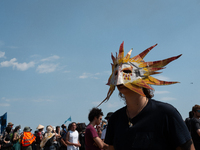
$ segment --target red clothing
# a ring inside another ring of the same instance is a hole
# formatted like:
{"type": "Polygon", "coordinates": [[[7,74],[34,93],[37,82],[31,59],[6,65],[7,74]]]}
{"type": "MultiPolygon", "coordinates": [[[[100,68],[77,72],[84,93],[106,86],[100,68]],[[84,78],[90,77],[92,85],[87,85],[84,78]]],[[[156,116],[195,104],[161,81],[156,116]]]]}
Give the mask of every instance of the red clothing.
{"type": "Polygon", "coordinates": [[[39,144],[40,144],[41,140],[43,137],[42,132],[37,132],[36,139],[36,143],[39,144]]]}
{"type": "Polygon", "coordinates": [[[85,132],[85,149],[88,150],[101,150],[97,145],[93,139],[93,138],[98,137],[98,136],[97,132],[93,126],[89,124],[86,129],[85,132]]]}

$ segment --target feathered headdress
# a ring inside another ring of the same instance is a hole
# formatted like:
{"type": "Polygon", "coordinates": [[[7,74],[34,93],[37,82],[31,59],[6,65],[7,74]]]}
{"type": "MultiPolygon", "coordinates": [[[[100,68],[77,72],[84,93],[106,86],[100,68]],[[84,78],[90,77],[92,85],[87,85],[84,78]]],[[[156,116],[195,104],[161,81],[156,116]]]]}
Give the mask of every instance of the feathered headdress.
{"type": "Polygon", "coordinates": [[[142,88],[145,88],[154,90],[150,85],[168,85],[177,83],[179,82],[174,82],[162,81],[152,77],[151,75],[162,73],[157,71],[165,68],[163,67],[165,66],[172,61],[179,58],[182,54],[174,57],[172,57],[162,60],[150,62],[145,62],[143,59],[148,53],[150,50],[154,48],[157,44],[154,45],[145,50],[137,56],[130,58],[132,50],[132,49],[128,52],[126,56],[124,58],[124,42],[121,43],[119,50],[119,54],[116,53],[116,57],[115,58],[111,52],[111,56],[113,63],[111,64],[112,66],[112,73],[109,78],[108,81],[107,85],[111,86],[110,87],[106,97],[97,107],[101,105],[103,102],[108,101],[111,95],[115,89],[115,86],[118,85],[118,81],[116,81],[117,76],[120,75],[116,72],[119,72],[121,75],[121,79],[124,86],[137,93],[143,96],[146,96],[143,92],[142,88]],[[126,64],[131,67],[126,67],[122,68],[121,66],[122,64],[126,64]]]}

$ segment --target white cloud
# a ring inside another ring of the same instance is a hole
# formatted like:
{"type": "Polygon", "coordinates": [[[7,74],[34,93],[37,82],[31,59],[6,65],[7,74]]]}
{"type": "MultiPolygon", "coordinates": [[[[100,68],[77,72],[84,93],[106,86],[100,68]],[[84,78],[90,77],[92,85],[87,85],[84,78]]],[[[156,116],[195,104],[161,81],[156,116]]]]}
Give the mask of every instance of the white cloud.
{"type": "Polygon", "coordinates": [[[34,67],[35,63],[32,61],[28,63],[23,62],[25,63],[15,63],[14,66],[15,67],[19,70],[24,71],[32,67],[34,67]]]}
{"type": "Polygon", "coordinates": [[[7,61],[1,62],[1,67],[8,67],[13,66],[15,62],[15,61],[18,59],[14,58],[9,61],[7,61]]]}
{"type": "Polygon", "coordinates": [[[32,61],[28,63],[23,62],[25,63],[20,63],[16,62],[17,60],[18,59],[14,58],[9,61],[5,61],[0,63],[0,66],[3,67],[8,67],[12,66],[13,68],[17,68],[19,70],[24,71],[30,68],[30,67],[34,67],[35,63],[32,61]]]}
{"type": "MultiPolygon", "coordinates": [[[[120,102],[116,102],[112,103],[106,101],[100,105],[104,105],[108,108],[117,108],[122,105],[121,104],[120,102]]],[[[94,101],[96,102],[92,102],[92,103],[94,106],[98,106],[101,102],[102,101],[94,101]]]]}
{"type": "Polygon", "coordinates": [[[38,66],[36,70],[38,73],[48,73],[53,72],[57,69],[58,65],[59,64],[42,64],[38,66]]]}
{"type": "Polygon", "coordinates": [[[156,91],[153,93],[158,94],[162,94],[171,93],[168,91],[156,91]]]}
{"type": "Polygon", "coordinates": [[[88,73],[84,73],[80,76],[79,77],[79,78],[84,79],[89,77],[91,75],[88,73]]]}
{"type": "Polygon", "coordinates": [[[82,79],[89,78],[99,79],[98,78],[97,76],[101,74],[99,73],[97,73],[93,74],[84,72],[81,76],[78,77],[82,79]]]}
{"type": "Polygon", "coordinates": [[[7,103],[0,103],[0,107],[7,107],[11,105],[7,103]]]}
{"type": "Polygon", "coordinates": [[[159,100],[164,101],[171,101],[176,100],[176,98],[170,97],[163,97],[159,100]]]}
{"type": "Polygon", "coordinates": [[[168,78],[168,77],[160,75],[157,75],[156,78],[160,80],[167,81],[171,80],[168,78]]]}
{"type": "Polygon", "coordinates": [[[0,51],[0,58],[5,58],[5,52],[0,51]]]}
{"type": "Polygon", "coordinates": [[[61,58],[59,56],[55,55],[47,58],[45,58],[40,61],[51,61],[61,58]]]}
{"type": "Polygon", "coordinates": [[[35,99],[31,101],[35,102],[54,102],[54,100],[48,99],[35,99]]]}
{"type": "Polygon", "coordinates": [[[118,102],[114,102],[116,103],[105,103],[105,105],[109,108],[116,108],[120,106],[122,104],[118,102]]]}

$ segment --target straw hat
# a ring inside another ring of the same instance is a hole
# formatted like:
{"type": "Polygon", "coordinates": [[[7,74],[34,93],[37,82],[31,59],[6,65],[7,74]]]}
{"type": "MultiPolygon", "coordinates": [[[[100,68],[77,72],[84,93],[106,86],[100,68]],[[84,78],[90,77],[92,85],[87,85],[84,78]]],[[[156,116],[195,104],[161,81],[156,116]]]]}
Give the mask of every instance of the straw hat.
{"type": "Polygon", "coordinates": [[[35,129],[39,129],[37,130],[42,129],[44,128],[44,126],[39,124],[37,128],[35,129]]]}

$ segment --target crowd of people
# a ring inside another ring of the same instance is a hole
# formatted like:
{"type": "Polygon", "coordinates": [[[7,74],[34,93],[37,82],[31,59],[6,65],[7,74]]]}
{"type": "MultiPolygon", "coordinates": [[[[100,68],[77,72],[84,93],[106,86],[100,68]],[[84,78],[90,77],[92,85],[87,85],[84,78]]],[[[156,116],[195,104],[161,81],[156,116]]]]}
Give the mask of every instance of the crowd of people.
{"type": "MultiPolygon", "coordinates": [[[[46,126],[46,132],[44,126],[39,124],[34,133],[30,127],[24,127],[23,132],[21,132],[21,127],[20,125],[13,128],[13,123],[9,122],[5,130],[1,135],[0,140],[0,149],[3,150],[91,150],[108,149],[109,145],[105,143],[105,139],[108,122],[113,113],[112,111],[108,113],[105,118],[108,121],[102,121],[103,112],[99,108],[94,108],[89,112],[88,118],[90,122],[87,127],[85,123],[77,123],[73,122],[68,125],[68,127],[64,124],[55,127],[50,125],[46,126]]],[[[185,123],[192,137],[193,142],[196,150],[200,150],[200,105],[195,105],[189,113],[189,117],[185,119],[185,123]]]]}
{"type": "MultiPolygon", "coordinates": [[[[20,125],[13,128],[13,123],[9,122],[5,130],[1,135],[0,140],[0,149],[3,150],[90,150],[109,149],[109,145],[105,143],[105,139],[108,122],[110,118],[113,114],[113,112],[108,113],[105,118],[108,121],[102,121],[103,112],[97,108],[93,108],[90,112],[88,116],[90,122],[86,127],[86,123],[77,123],[73,122],[68,125],[68,127],[64,124],[55,127],[50,125],[46,126],[46,132],[44,126],[39,124],[34,133],[30,127],[24,127],[23,132],[21,132],[21,127],[20,125]]],[[[200,150],[200,105],[195,105],[189,113],[189,117],[185,119],[185,123],[190,133],[196,150],[200,150]]],[[[111,136],[109,133],[107,136],[111,136]]]]}
{"type": "MultiPolygon", "coordinates": [[[[0,149],[3,150],[85,150],[85,135],[86,127],[87,127],[85,123],[77,123],[73,122],[68,125],[68,128],[64,123],[60,126],[53,126],[49,125],[45,128],[43,125],[39,124],[34,132],[30,127],[24,127],[23,131],[21,131],[21,126],[19,125],[15,127],[13,123],[9,122],[3,133],[0,136],[0,149]]],[[[94,129],[97,136],[102,142],[105,138],[105,133],[107,125],[107,122],[110,118],[112,113],[110,111],[105,118],[107,121],[104,120],[100,120],[96,123],[94,120],[94,129]]],[[[89,113],[96,117],[94,118],[100,118],[99,114],[94,114],[98,109],[94,108],[96,109],[92,109],[92,113],[89,113]]]]}

